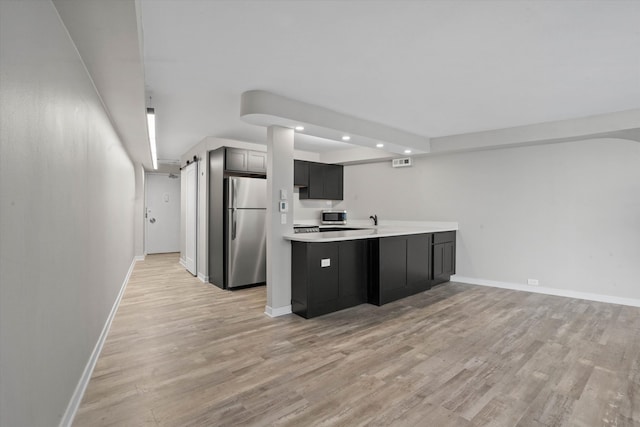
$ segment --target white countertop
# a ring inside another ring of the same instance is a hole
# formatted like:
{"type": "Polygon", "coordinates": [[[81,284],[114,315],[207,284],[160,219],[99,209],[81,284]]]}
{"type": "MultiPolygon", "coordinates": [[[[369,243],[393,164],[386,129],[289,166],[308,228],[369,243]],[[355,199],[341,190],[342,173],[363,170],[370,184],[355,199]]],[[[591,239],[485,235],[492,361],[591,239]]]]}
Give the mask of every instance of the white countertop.
{"type": "Polygon", "coordinates": [[[387,237],[403,235],[420,234],[458,230],[458,222],[406,222],[394,221],[387,224],[382,224],[377,226],[367,225],[360,225],[353,223],[343,226],[337,226],[335,227],[358,228],[363,228],[358,230],[305,233],[300,233],[296,234],[292,232],[284,235],[284,239],[292,241],[307,242],[327,242],[387,237]]]}

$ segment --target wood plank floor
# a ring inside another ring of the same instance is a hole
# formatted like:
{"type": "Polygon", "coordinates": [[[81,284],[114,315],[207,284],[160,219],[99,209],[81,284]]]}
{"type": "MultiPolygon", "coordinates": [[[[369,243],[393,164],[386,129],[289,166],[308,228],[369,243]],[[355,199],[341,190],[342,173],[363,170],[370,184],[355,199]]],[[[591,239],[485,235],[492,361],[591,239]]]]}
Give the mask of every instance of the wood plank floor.
{"type": "Polygon", "coordinates": [[[293,314],[273,319],[263,315],[266,296],[265,287],[228,292],[202,283],[185,272],[175,254],[149,256],[136,266],[74,423],[78,426],[236,426],[361,426],[640,426],[640,308],[454,283],[380,307],[364,305],[307,321],[293,314]]]}

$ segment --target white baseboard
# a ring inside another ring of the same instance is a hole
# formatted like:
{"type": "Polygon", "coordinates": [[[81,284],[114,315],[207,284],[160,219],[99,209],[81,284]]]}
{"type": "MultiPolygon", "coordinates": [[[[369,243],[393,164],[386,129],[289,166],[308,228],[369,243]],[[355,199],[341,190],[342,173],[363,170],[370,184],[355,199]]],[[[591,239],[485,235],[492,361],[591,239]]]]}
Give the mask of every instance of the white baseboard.
{"type": "Polygon", "coordinates": [[[144,261],[145,259],[145,255],[139,255],[134,257],[134,261],[144,261]]]}
{"type": "Polygon", "coordinates": [[[185,268],[186,270],[187,268],[186,263],[185,258],[184,260],[181,256],[179,259],[179,264],[185,268]]]}
{"type": "Polygon", "coordinates": [[[611,296],[606,295],[553,288],[527,285],[517,283],[503,282],[453,275],[450,280],[456,282],[466,283],[476,285],[493,287],[544,294],[558,296],[588,300],[636,307],[640,307],[640,299],[611,296]]]}
{"type": "Polygon", "coordinates": [[[132,273],[138,257],[134,257],[111,310],[104,325],[101,333],[82,374],[60,423],[59,427],[70,427],[72,424],[87,387],[100,354],[109,332],[111,325],[127,286],[130,277],[132,273]]]}
{"type": "Polygon", "coordinates": [[[267,305],[265,308],[265,314],[270,317],[277,317],[292,313],[292,309],[291,305],[283,307],[273,308],[267,305]]]}
{"type": "Polygon", "coordinates": [[[207,283],[209,282],[209,276],[205,276],[205,275],[199,272],[198,272],[197,276],[202,282],[207,283]]]}

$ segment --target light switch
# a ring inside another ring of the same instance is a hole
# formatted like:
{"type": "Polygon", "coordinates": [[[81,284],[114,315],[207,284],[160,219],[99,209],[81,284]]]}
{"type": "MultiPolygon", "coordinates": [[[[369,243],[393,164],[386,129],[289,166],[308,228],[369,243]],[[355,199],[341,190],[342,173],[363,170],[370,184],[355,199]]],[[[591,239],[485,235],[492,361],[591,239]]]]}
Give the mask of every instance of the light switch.
{"type": "Polygon", "coordinates": [[[322,268],[326,267],[330,267],[331,263],[330,257],[326,259],[321,259],[321,266],[322,268]]]}
{"type": "Polygon", "coordinates": [[[282,213],[281,216],[281,224],[283,224],[283,225],[287,223],[287,217],[286,213],[282,213]]]}
{"type": "Polygon", "coordinates": [[[281,189],[280,192],[280,200],[287,200],[287,190],[285,189],[281,189]]]}

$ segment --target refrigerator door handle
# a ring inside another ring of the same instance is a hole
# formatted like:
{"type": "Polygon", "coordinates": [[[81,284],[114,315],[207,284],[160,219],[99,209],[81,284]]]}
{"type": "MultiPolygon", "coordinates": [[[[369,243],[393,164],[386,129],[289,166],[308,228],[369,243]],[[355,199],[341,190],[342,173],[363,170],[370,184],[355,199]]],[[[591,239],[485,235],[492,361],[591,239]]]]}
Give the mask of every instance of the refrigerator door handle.
{"type": "Polygon", "coordinates": [[[236,210],[236,208],[232,208],[231,211],[232,229],[232,233],[231,240],[235,240],[236,239],[237,231],[236,210]]]}
{"type": "Polygon", "coordinates": [[[237,180],[232,178],[231,180],[232,186],[232,195],[231,206],[234,210],[237,206],[237,180]]]}

